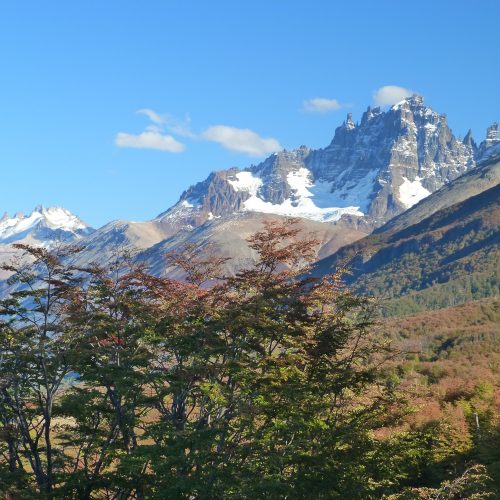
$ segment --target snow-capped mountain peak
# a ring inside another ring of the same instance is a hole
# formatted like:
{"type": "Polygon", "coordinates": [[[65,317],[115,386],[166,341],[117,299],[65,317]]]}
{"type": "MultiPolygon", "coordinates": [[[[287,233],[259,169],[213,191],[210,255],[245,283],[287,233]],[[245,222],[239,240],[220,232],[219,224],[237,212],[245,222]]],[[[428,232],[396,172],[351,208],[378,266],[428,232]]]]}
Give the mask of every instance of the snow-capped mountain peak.
{"type": "MultiPolygon", "coordinates": [[[[323,149],[312,150],[304,146],[294,150],[275,153],[259,164],[242,169],[234,168],[212,173],[208,178],[185,191],[177,204],[157,218],[184,228],[197,226],[215,217],[229,216],[239,212],[257,212],[301,217],[324,222],[335,222],[345,215],[357,225],[354,215],[376,228],[420,201],[441,187],[475,166],[478,155],[478,149],[469,133],[463,141],[456,138],[448,125],[446,115],[437,113],[425,104],[422,96],[412,95],[386,110],[369,107],[356,124],[351,113],[336,130],[331,143],[323,149]]],[[[497,141],[497,129],[493,125],[488,131],[488,138],[479,149],[486,149],[497,141]]]]}
{"type": "Polygon", "coordinates": [[[92,229],[84,222],[65,208],[56,206],[46,208],[39,204],[28,216],[18,212],[11,218],[6,212],[0,220],[0,242],[4,243],[9,242],[18,241],[30,235],[33,239],[41,240],[62,239],[66,240],[80,237],[92,231],[92,229]]]}

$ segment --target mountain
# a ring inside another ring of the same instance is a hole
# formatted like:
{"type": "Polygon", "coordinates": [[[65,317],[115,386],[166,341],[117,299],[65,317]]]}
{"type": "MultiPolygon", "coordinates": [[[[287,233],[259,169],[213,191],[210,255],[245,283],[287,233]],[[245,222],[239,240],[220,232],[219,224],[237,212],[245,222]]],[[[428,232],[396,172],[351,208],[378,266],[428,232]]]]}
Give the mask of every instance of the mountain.
{"type": "Polygon", "coordinates": [[[28,216],[18,212],[11,218],[6,212],[0,220],[0,244],[5,244],[23,240],[28,238],[34,240],[49,246],[51,242],[60,241],[67,241],[84,237],[94,231],[86,223],[63,207],[53,207],[45,208],[42,206],[37,206],[28,216]]]}
{"type": "Polygon", "coordinates": [[[244,169],[234,168],[211,173],[207,179],[187,189],[173,207],[160,215],[158,219],[186,228],[196,227],[213,218],[226,217],[238,212],[256,212],[295,216],[323,222],[337,221],[342,218],[356,225],[361,223],[371,228],[380,226],[441,187],[475,166],[477,157],[498,141],[494,134],[478,148],[469,133],[463,141],[456,138],[449,127],[445,115],[441,115],[424,105],[423,97],[415,95],[400,102],[386,111],[368,108],[357,125],[350,114],[341,126],[337,128],[330,144],[324,149],[312,150],[304,146],[294,150],[275,153],[263,162],[244,169]]]}
{"type": "MultiPolygon", "coordinates": [[[[188,188],[175,205],[151,220],[142,222],[113,221],[95,231],[65,209],[37,207],[29,216],[4,217],[0,222],[0,260],[13,253],[11,244],[19,241],[49,246],[58,241],[80,241],[86,249],[77,256],[76,264],[82,265],[92,262],[103,264],[122,251],[131,251],[140,262],[146,263],[159,274],[166,273],[164,253],[191,243],[212,246],[225,255],[235,257],[229,272],[233,272],[239,264],[255,258],[246,243],[246,238],[254,230],[260,229],[265,218],[282,219],[288,216],[300,217],[304,232],[313,231],[320,234],[321,244],[317,259],[326,257],[340,247],[354,242],[393,219],[394,231],[427,217],[435,211],[466,198],[458,196],[457,183],[453,189],[455,198],[446,194],[449,186],[464,173],[473,173],[477,164],[495,156],[500,147],[497,123],[487,130],[487,138],[477,147],[470,131],[462,141],[454,136],[444,115],[440,115],[424,104],[423,97],[414,95],[384,111],[379,108],[368,108],[356,124],[351,115],[337,128],[329,145],[322,149],[312,150],[304,145],[294,150],[275,153],[259,164],[242,169],[236,167],[211,173],[205,180],[188,188]],[[417,203],[435,192],[442,193],[433,198],[432,204],[417,203]],[[412,213],[413,219],[397,219],[401,213],[412,213]],[[415,206],[419,207],[417,211],[405,212],[415,206]]],[[[470,196],[474,191],[468,180],[464,193],[470,196]]]]}
{"type": "MultiPolygon", "coordinates": [[[[78,217],[63,207],[52,207],[46,208],[40,205],[35,208],[29,215],[17,212],[12,218],[6,212],[0,220],[0,265],[8,261],[20,252],[13,247],[13,243],[24,243],[38,246],[51,247],[60,243],[69,243],[77,240],[81,241],[87,236],[91,234],[94,230],[78,217]]],[[[9,275],[0,269],[0,279],[4,279],[9,275]]]]}
{"type": "Polygon", "coordinates": [[[386,306],[387,314],[410,313],[428,309],[452,306],[462,302],[487,296],[493,296],[499,294],[500,246],[500,150],[497,155],[489,155],[481,160],[478,167],[452,182],[370,235],[342,248],[334,254],[317,263],[314,272],[319,275],[330,271],[335,267],[347,265],[351,273],[347,280],[358,292],[391,299],[386,306]]]}

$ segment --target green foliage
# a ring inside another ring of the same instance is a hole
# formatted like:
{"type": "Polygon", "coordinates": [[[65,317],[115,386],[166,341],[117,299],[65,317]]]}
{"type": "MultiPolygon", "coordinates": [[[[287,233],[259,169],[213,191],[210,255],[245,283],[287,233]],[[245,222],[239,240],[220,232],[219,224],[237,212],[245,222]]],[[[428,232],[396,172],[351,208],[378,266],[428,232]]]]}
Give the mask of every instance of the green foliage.
{"type": "Polygon", "coordinates": [[[397,294],[392,298],[381,301],[380,306],[380,313],[385,317],[409,315],[425,311],[446,308],[482,298],[500,296],[500,277],[498,273],[500,262],[495,261],[493,265],[488,267],[484,272],[476,272],[471,275],[467,274],[461,275],[457,272],[457,277],[445,283],[435,283],[425,289],[414,291],[410,290],[401,296],[397,294]]]}
{"type": "Polygon", "coordinates": [[[383,497],[389,500],[457,500],[461,499],[482,500],[495,497],[490,488],[490,478],[484,466],[478,465],[469,468],[461,475],[451,480],[445,481],[437,488],[411,488],[401,493],[383,497]]]}

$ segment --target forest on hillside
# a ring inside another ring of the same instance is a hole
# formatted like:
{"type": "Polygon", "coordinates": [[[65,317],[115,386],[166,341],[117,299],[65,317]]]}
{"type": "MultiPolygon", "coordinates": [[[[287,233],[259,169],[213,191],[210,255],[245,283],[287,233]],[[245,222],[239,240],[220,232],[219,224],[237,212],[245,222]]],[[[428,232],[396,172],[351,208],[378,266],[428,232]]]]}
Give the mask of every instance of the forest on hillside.
{"type": "Polygon", "coordinates": [[[353,294],[345,284],[342,269],[317,278],[308,273],[318,242],[300,234],[293,220],[284,223],[270,222],[248,240],[259,257],[256,264],[229,277],[220,276],[224,259],[191,246],[167,257],[185,273],[184,281],[155,276],[123,255],[108,267],[75,268],[70,264],[79,247],[68,246],[50,250],[17,244],[25,257],[6,266],[11,294],[0,302],[0,492],[7,498],[121,499],[317,499],[476,499],[497,498],[500,485],[500,359],[498,298],[491,298],[448,309],[380,320],[378,301],[353,294]]]}

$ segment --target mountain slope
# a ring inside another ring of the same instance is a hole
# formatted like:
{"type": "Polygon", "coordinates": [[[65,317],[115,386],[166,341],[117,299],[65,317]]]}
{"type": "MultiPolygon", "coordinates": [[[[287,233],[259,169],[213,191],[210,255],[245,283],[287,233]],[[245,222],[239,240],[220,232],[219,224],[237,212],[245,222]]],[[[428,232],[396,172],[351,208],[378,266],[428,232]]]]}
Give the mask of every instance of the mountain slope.
{"type": "Polygon", "coordinates": [[[81,242],[84,249],[75,257],[75,264],[83,266],[90,262],[105,265],[118,255],[125,252],[129,252],[135,254],[153,246],[177,233],[180,229],[173,224],[156,220],[142,222],[138,222],[118,220],[119,221],[113,221],[98,229],[87,237],[81,242]]]}
{"type": "MultiPolygon", "coordinates": [[[[166,257],[167,252],[179,251],[192,244],[217,256],[229,258],[223,269],[224,274],[233,274],[238,270],[253,263],[257,257],[255,253],[249,246],[247,240],[251,235],[263,228],[263,221],[284,221],[285,217],[272,214],[264,215],[256,213],[240,213],[233,216],[214,219],[192,230],[180,231],[174,235],[141,252],[137,255],[136,260],[146,265],[153,274],[174,277],[180,277],[175,269],[169,268],[166,257]]],[[[318,240],[317,259],[321,259],[331,254],[348,242],[352,242],[368,234],[360,229],[355,229],[339,224],[329,224],[303,219],[299,219],[297,227],[301,230],[300,236],[304,237],[311,236],[318,240]]]]}
{"type": "Polygon", "coordinates": [[[387,307],[387,313],[414,312],[425,309],[449,306],[472,299],[499,294],[500,249],[500,186],[499,159],[481,164],[476,172],[464,175],[376,232],[350,245],[343,247],[333,255],[317,263],[315,274],[322,274],[340,265],[348,265],[352,272],[347,281],[360,292],[393,299],[387,307]],[[423,216],[430,215],[418,221],[419,217],[423,216]],[[469,192],[474,195],[466,197],[469,192]]]}

